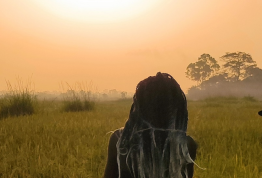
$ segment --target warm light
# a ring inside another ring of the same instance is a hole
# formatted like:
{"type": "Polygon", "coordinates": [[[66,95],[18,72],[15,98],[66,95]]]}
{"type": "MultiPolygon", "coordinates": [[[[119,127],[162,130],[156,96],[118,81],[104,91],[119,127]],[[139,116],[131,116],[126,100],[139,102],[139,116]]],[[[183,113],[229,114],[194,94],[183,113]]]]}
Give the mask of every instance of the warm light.
{"type": "Polygon", "coordinates": [[[103,22],[110,21],[116,21],[132,17],[141,13],[151,8],[160,0],[34,0],[41,4],[54,13],[65,18],[83,21],[103,22]]]}

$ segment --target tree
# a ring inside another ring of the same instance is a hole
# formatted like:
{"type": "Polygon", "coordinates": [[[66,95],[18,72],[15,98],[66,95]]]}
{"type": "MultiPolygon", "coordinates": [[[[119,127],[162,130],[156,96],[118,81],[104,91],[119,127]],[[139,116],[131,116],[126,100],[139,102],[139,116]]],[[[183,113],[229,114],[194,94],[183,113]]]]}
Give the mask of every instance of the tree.
{"type": "Polygon", "coordinates": [[[227,71],[228,79],[230,81],[240,81],[250,76],[247,71],[247,69],[253,68],[256,67],[256,62],[252,59],[251,55],[244,52],[235,52],[231,53],[227,53],[220,58],[226,63],[223,66],[225,71],[227,71]]]}
{"type": "Polygon", "coordinates": [[[246,70],[246,73],[248,77],[246,77],[243,81],[247,82],[246,81],[260,82],[261,84],[262,80],[262,69],[261,69],[257,67],[250,66],[250,68],[249,66],[246,70]]]}
{"type": "Polygon", "coordinates": [[[211,77],[207,80],[201,83],[200,88],[201,86],[201,89],[210,87],[215,86],[221,85],[222,84],[226,82],[226,74],[217,74],[219,75],[215,75],[211,77]]]}
{"type": "Polygon", "coordinates": [[[213,74],[217,71],[218,71],[220,67],[216,60],[208,54],[202,54],[198,59],[198,61],[194,63],[190,63],[187,68],[186,71],[186,77],[199,83],[200,83],[208,79],[213,74]]]}

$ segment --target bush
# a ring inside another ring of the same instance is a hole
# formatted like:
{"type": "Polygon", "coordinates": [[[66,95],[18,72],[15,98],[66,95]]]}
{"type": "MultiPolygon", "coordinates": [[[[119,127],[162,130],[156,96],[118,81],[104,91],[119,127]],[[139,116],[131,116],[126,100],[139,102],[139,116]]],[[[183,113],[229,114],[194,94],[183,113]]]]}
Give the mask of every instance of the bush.
{"type": "Polygon", "coordinates": [[[64,95],[64,99],[63,104],[62,111],[69,112],[88,111],[93,110],[94,108],[95,103],[90,99],[91,92],[87,90],[83,90],[82,85],[80,84],[78,84],[78,89],[80,90],[74,89],[73,89],[67,84],[70,89],[71,90],[67,90],[67,91],[64,95]]]}
{"type": "Polygon", "coordinates": [[[243,100],[249,102],[257,102],[258,101],[255,97],[251,96],[247,96],[243,97],[243,100]]]}
{"type": "Polygon", "coordinates": [[[93,110],[94,108],[94,102],[85,100],[86,101],[81,101],[80,98],[76,98],[72,100],[64,100],[63,107],[62,106],[62,111],[69,112],[88,111],[93,110]]]}
{"type": "Polygon", "coordinates": [[[19,89],[12,89],[11,84],[9,83],[7,83],[8,87],[8,93],[4,95],[2,99],[0,101],[0,118],[4,118],[8,117],[26,115],[30,115],[34,113],[35,113],[36,95],[35,97],[34,93],[27,88],[23,88],[19,87],[19,89]]]}

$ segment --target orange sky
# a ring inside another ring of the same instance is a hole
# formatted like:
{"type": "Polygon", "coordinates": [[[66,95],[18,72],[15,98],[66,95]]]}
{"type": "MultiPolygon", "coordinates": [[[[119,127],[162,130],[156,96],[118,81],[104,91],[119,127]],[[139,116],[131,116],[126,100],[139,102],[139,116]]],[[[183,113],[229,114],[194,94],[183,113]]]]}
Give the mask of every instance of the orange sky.
{"type": "Polygon", "coordinates": [[[262,67],[262,0],[214,0],[210,1],[202,0],[163,0],[155,6],[150,9],[132,17],[116,21],[104,22],[96,22],[85,20],[92,18],[83,16],[80,21],[60,16],[43,6],[35,0],[9,0],[0,2],[0,90],[6,90],[6,80],[14,82],[17,77],[27,80],[31,75],[37,91],[50,90],[60,90],[60,82],[66,82],[73,84],[77,82],[88,82],[93,81],[94,85],[101,91],[105,89],[114,89],[133,92],[138,82],[150,75],[154,75],[159,71],[171,74],[180,84],[185,91],[195,83],[185,78],[185,71],[188,64],[196,61],[201,54],[208,53],[217,60],[226,52],[242,51],[250,53],[261,69],[262,67]]]}

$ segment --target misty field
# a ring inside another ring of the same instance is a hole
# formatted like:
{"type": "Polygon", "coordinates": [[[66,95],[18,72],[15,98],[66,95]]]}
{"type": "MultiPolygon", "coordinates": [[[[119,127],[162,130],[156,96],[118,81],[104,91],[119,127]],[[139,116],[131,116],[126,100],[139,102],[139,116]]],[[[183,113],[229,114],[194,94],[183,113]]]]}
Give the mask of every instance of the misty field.
{"type": "MultiPolygon", "coordinates": [[[[97,102],[93,111],[79,112],[60,112],[61,101],[39,101],[37,114],[29,116],[11,117],[0,120],[0,177],[4,178],[19,177],[48,177],[52,178],[71,177],[84,177],[97,178],[102,177],[106,161],[107,153],[107,145],[110,134],[109,132],[123,126],[128,117],[129,111],[132,101],[131,99],[117,101],[97,102]]],[[[212,98],[201,101],[188,101],[188,107],[189,113],[188,134],[192,136],[199,144],[196,162],[199,166],[206,168],[206,170],[201,170],[195,166],[194,178],[262,178],[262,117],[258,116],[257,112],[262,109],[262,102],[253,100],[252,98],[247,97],[242,99],[232,98],[212,98]]]]}

